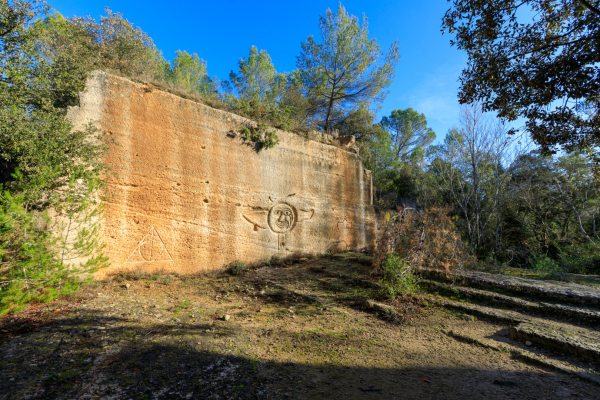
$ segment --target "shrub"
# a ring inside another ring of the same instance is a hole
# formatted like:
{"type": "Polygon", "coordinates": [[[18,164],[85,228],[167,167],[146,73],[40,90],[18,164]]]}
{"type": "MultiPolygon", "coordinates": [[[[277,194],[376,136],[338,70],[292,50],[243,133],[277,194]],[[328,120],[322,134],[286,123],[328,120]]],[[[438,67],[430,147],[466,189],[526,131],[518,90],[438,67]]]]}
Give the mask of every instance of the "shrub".
{"type": "MultiPolygon", "coordinates": [[[[101,247],[95,238],[98,230],[98,193],[107,168],[102,162],[107,143],[92,126],[77,132],[65,117],[67,107],[77,104],[88,71],[109,64],[98,61],[102,57],[119,53],[119,57],[110,57],[115,62],[133,59],[127,54],[128,39],[116,39],[128,23],[119,16],[109,15],[106,30],[110,25],[113,33],[95,41],[91,39],[93,31],[73,20],[68,21],[57,14],[46,17],[48,8],[41,0],[20,1],[0,4],[2,23],[7,25],[4,34],[0,35],[0,69],[3,78],[0,87],[0,161],[2,165],[0,191],[0,314],[20,309],[29,301],[49,301],[60,295],[74,292],[86,279],[86,274],[107,264],[100,252],[101,247]]],[[[139,61],[138,66],[145,66],[147,60],[139,61]]]]}
{"type": "Polygon", "coordinates": [[[555,273],[561,270],[560,266],[558,262],[544,255],[538,256],[532,256],[532,265],[534,270],[547,273],[555,273]]]}
{"type": "Polygon", "coordinates": [[[107,7],[104,14],[98,22],[90,17],[76,17],[69,19],[69,23],[81,31],[83,35],[71,36],[75,45],[92,51],[93,54],[97,54],[96,67],[117,71],[128,76],[140,76],[148,78],[160,77],[164,74],[166,63],[161,53],[154,44],[152,39],[144,31],[130,23],[121,13],[114,13],[107,7]]]}
{"type": "Polygon", "coordinates": [[[381,266],[381,271],[382,275],[381,282],[383,286],[382,293],[384,297],[391,298],[410,292],[415,292],[418,288],[417,283],[417,279],[411,266],[404,260],[399,257],[394,253],[389,253],[386,256],[381,266]]]}
{"type": "Polygon", "coordinates": [[[539,256],[533,255],[530,259],[530,263],[532,268],[538,271],[553,274],[571,273],[580,274],[600,274],[600,243],[595,241],[587,243],[572,243],[566,246],[559,248],[557,257],[553,258],[543,255],[539,256]]]}
{"type": "Polygon", "coordinates": [[[259,152],[264,148],[268,149],[273,147],[280,142],[274,130],[268,130],[268,126],[263,123],[258,123],[256,127],[251,126],[247,127],[241,127],[240,132],[243,136],[244,140],[251,141],[257,143],[259,152]]]}
{"type": "Polygon", "coordinates": [[[238,262],[235,262],[230,266],[229,271],[232,275],[237,276],[245,272],[245,264],[242,262],[238,262]]]}
{"type": "Polygon", "coordinates": [[[575,273],[600,275],[600,244],[597,240],[591,243],[585,243],[575,244],[562,256],[560,261],[561,267],[570,272],[575,273]]]}
{"type": "Polygon", "coordinates": [[[270,260],[270,265],[275,267],[277,266],[281,266],[285,263],[284,262],[279,256],[275,255],[273,255],[270,260]]]}
{"type": "Polygon", "coordinates": [[[106,265],[108,260],[102,255],[93,254],[99,247],[95,239],[96,229],[84,228],[78,224],[90,225],[90,220],[96,217],[95,209],[82,218],[80,214],[77,222],[69,221],[68,229],[62,229],[66,236],[60,237],[53,235],[46,225],[51,222],[46,213],[35,214],[26,210],[23,195],[13,197],[7,192],[3,192],[0,206],[0,316],[12,311],[18,311],[28,302],[48,302],[61,295],[69,294],[77,291],[82,284],[90,280],[89,274],[106,265]],[[86,260],[81,263],[73,263],[69,260],[82,256],[86,260]]]}
{"type": "Polygon", "coordinates": [[[387,213],[383,215],[383,225],[382,232],[378,241],[373,263],[374,273],[381,273],[389,254],[393,254],[404,262],[414,271],[423,268],[429,268],[447,271],[464,269],[475,262],[475,258],[470,254],[467,247],[463,242],[452,220],[449,216],[450,208],[439,208],[434,207],[421,212],[411,209],[400,209],[396,212],[387,213]]]}

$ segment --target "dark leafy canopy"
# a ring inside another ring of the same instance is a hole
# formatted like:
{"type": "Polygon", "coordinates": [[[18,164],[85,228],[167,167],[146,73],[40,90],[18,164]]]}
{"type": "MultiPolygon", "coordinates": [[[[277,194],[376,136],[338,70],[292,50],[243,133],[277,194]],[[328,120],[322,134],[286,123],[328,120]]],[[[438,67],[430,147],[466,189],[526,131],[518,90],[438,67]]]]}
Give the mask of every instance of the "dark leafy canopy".
{"type": "Polygon", "coordinates": [[[527,119],[526,129],[546,153],[553,153],[560,149],[571,150],[595,148],[600,145],[600,0],[452,0],[452,5],[443,18],[442,29],[456,35],[455,45],[468,53],[469,61],[460,78],[461,86],[458,98],[462,104],[480,100],[487,111],[496,111],[499,117],[512,122],[521,116],[527,119]]]}
{"type": "Polygon", "coordinates": [[[365,16],[360,27],[358,18],[347,13],[344,7],[340,4],[336,14],[328,9],[325,15],[320,17],[319,26],[321,33],[321,43],[317,43],[312,35],[302,45],[301,55],[297,57],[297,68],[307,98],[311,106],[311,115],[318,120],[324,131],[330,131],[334,124],[345,119],[351,112],[357,110],[361,105],[383,100],[386,94],[384,89],[391,84],[394,74],[394,69],[399,57],[397,41],[392,45],[388,53],[383,59],[383,63],[378,64],[381,52],[376,40],[368,38],[368,20],[365,16]]]}

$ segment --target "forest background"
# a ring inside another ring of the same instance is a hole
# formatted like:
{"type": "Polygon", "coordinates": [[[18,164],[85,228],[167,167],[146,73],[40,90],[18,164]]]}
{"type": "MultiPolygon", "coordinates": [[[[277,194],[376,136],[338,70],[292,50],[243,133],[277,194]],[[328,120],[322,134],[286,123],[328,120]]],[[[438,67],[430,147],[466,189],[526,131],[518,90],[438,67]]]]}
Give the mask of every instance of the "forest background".
{"type": "MultiPolygon", "coordinates": [[[[207,62],[193,51],[179,50],[169,62],[145,31],[129,22],[124,16],[107,9],[101,17],[66,17],[35,0],[0,1],[1,81],[0,131],[2,188],[0,216],[0,314],[15,309],[30,301],[45,301],[76,290],[82,283],[80,277],[107,264],[96,239],[97,225],[91,224],[102,205],[94,195],[110,171],[100,162],[108,143],[91,125],[84,132],[74,132],[65,117],[67,106],[76,105],[88,73],[98,68],[157,86],[189,98],[251,118],[259,123],[256,129],[246,131],[247,138],[269,148],[278,142],[272,126],[310,137],[313,130],[327,132],[337,137],[354,135],[366,168],[371,170],[377,191],[376,202],[396,236],[392,253],[378,257],[376,270],[396,262],[395,272],[430,264],[448,267],[460,259],[460,265],[500,265],[558,273],[600,273],[596,220],[600,205],[594,170],[598,160],[596,140],[564,141],[544,125],[526,124],[522,131],[510,132],[526,122],[519,109],[530,110],[531,100],[509,105],[499,97],[481,95],[490,81],[493,93],[501,92],[495,82],[503,74],[496,72],[483,83],[476,81],[495,67],[499,59],[483,58],[489,27],[464,25],[470,14],[483,16],[490,11],[476,1],[454,1],[446,15],[438,15],[447,34],[455,34],[456,46],[469,54],[468,64],[462,72],[458,96],[463,105],[457,109],[456,123],[437,138],[424,113],[416,108],[382,106],[397,73],[399,42],[382,49],[369,32],[368,19],[354,17],[341,5],[316,17],[311,34],[300,42],[294,71],[278,71],[266,50],[251,46],[225,78],[209,75],[207,62]],[[417,198],[418,218],[405,218],[403,198],[417,198]],[[94,254],[85,265],[72,265],[71,259],[94,254]],[[426,258],[423,253],[425,232],[432,238],[426,258]]],[[[587,93],[568,94],[577,101],[567,107],[573,121],[573,136],[598,138],[598,99],[587,93]]],[[[582,29],[592,32],[592,44],[598,43],[598,15],[575,0],[565,2],[561,21],[588,21],[582,29]]],[[[534,22],[553,12],[549,1],[539,0],[518,15],[534,22]]],[[[558,109],[556,97],[532,101],[558,109]]],[[[597,80],[598,73],[592,57],[591,75],[597,80]]],[[[532,120],[545,121],[539,111],[532,120]]],[[[531,92],[545,94],[532,84],[531,92]]],[[[529,60],[523,54],[512,59],[529,60]]]]}

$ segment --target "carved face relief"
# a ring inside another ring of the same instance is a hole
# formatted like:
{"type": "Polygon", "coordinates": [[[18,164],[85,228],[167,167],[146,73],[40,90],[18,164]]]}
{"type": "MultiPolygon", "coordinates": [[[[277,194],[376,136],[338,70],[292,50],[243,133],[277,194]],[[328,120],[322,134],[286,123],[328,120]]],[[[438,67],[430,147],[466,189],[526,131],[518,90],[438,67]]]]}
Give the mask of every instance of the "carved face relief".
{"type": "Polygon", "coordinates": [[[276,205],[269,211],[268,220],[269,225],[272,230],[276,233],[284,233],[292,229],[296,221],[295,211],[289,204],[281,203],[276,205]]]}

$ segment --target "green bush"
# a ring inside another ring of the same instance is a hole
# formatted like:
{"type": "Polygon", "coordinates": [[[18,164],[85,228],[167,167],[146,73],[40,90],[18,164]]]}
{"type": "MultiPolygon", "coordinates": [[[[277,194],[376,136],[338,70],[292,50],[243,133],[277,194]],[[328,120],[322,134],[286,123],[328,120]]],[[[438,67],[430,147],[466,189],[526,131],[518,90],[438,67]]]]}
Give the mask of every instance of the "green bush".
{"type": "Polygon", "coordinates": [[[279,139],[277,135],[275,130],[270,130],[267,124],[258,122],[256,127],[251,126],[247,127],[241,127],[240,132],[243,136],[244,140],[251,141],[257,143],[259,152],[264,148],[269,149],[274,147],[279,143],[279,139]]]}
{"type": "Polygon", "coordinates": [[[48,302],[61,295],[73,293],[79,289],[82,284],[90,280],[90,273],[107,264],[107,259],[101,254],[94,254],[99,246],[95,239],[97,227],[88,228],[90,221],[96,217],[96,210],[78,216],[77,222],[64,218],[69,227],[61,227],[60,231],[65,233],[64,237],[55,236],[48,227],[51,220],[46,213],[32,213],[25,208],[23,195],[13,196],[5,190],[0,203],[0,316],[12,311],[19,311],[28,302],[48,302]],[[71,264],[70,259],[84,256],[84,262],[71,264]]]}
{"type": "Polygon", "coordinates": [[[232,275],[237,276],[245,272],[245,264],[242,262],[238,262],[235,262],[230,266],[229,271],[232,275]]]}
{"type": "Polygon", "coordinates": [[[381,283],[382,285],[382,296],[388,298],[393,298],[400,295],[418,290],[417,279],[412,269],[405,260],[401,259],[394,253],[389,253],[386,257],[381,267],[382,273],[381,283]]]}
{"type": "Polygon", "coordinates": [[[561,265],[555,260],[543,255],[538,256],[532,256],[532,265],[533,269],[540,272],[549,273],[556,273],[561,271],[561,265]]]}
{"type": "Polygon", "coordinates": [[[77,105],[88,73],[94,69],[123,67],[120,72],[140,74],[149,71],[147,66],[160,64],[160,58],[149,41],[143,38],[143,32],[133,28],[121,15],[109,13],[98,25],[87,19],[65,19],[57,13],[48,16],[49,7],[41,0],[25,0],[17,2],[0,2],[0,22],[5,28],[0,35],[0,71],[3,77],[0,83],[0,238],[0,315],[20,309],[29,301],[49,301],[62,294],[72,293],[89,278],[89,273],[106,265],[108,260],[101,254],[102,245],[96,240],[101,204],[98,197],[106,169],[102,161],[108,143],[92,126],[76,131],[65,117],[68,106],[77,105]]]}
{"type": "Polygon", "coordinates": [[[600,275],[600,243],[594,242],[584,243],[573,243],[556,249],[558,254],[554,259],[545,255],[533,255],[529,261],[530,265],[529,267],[535,271],[551,275],[556,274],[585,274],[600,275]]]}

